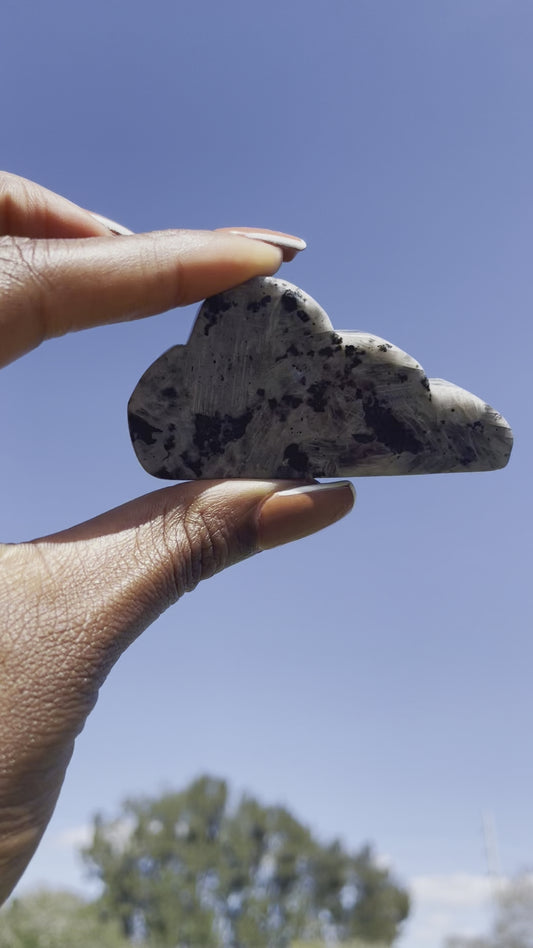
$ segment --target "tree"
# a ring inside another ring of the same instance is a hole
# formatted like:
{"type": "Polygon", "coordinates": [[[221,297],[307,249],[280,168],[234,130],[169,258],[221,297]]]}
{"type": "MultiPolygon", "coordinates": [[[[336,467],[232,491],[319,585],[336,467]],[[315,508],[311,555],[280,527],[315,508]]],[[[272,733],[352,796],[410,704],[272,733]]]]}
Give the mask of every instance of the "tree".
{"type": "Polygon", "coordinates": [[[342,942],[358,937],[370,943],[391,945],[409,911],[409,895],[393,881],[388,871],[377,866],[369,846],[354,855],[347,852],[338,841],[323,846],[285,807],[266,807],[247,795],[234,808],[230,808],[226,782],[206,776],[198,779],[181,792],[164,795],[158,798],[125,801],[119,816],[113,820],[95,819],[91,845],[83,852],[88,866],[104,885],[98,907],[103,917],[117,918],[127,939],[143,939],[156,948],[284,948],[296,939],[323,939],[328,935],[342,942]]]}
{"type": "Polygon", "coordinates": [[[41,891],[21,898],[15,899],[0,911],[0,948],[96,948],[131,948],[130,943],[123,938],[118,924],[111,921],[103,921],[93,905],[68,892],[41,891]]]}
{"type": "Polygon", "coordinates": [[[496,908],[492,932],[487,937],[471,938],[464,938],[453,936],[446,940],[445,948],[533,948],[533,875],[526,873],[521,873],[503,887],[496,897],[496,908]]]}

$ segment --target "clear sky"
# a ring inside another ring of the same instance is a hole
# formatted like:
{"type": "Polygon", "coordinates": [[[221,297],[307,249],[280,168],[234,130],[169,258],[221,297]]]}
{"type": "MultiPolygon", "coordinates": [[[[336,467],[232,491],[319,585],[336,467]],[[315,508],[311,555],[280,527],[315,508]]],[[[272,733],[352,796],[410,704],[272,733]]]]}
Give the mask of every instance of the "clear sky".
{"type": "MultiPolygon", "coordinates": [[[[283,802],[326,839],[339,835],[353,848],[370,839],[416,895],[414,912],[401,942],[402,948],[439,948],[446,932],[481,932],[490,915],[481,819],[484,809],[495,817],[502,870],[506,875],[533,864],[532,634],[531,447],[533,72],[533,7],[528,0],[268,0],[94,0],[89,4],[3,0],[0,40],[1,164],[137,231],[172,227],[265,226],[304,236],[309,249],[280,273],[319,300],[337,328],[371,330],[416,356],[430,376],[446,378],[482,396],[504,414],[515,431],[515,449],[508,469],[497,473],[357,480],[357,508],[349,518],[319,535],[255,558],[208,582],[162,617],[115,667],[81,738],[52,824],[18,891],[38,883],[87,886],[72,848],[97,809],[114,815],[123,797],[177,787],[206,770],[270,802],[283,802]]],[[[49,343],[1,373],[3,539],[14,541],[53,532],[159,486],[136,462],[127,434],[126,403],[141,373],[167,347],[187,339],[195,311],[195,307],[134,324],[103,328],[49,343]]]]}

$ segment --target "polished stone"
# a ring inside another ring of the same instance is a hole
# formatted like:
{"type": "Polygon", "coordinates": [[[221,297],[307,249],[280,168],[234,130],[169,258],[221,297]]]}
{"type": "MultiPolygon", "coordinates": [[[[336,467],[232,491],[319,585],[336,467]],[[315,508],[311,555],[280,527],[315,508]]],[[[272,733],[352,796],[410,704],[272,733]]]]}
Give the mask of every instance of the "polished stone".
{"type": "Polygon", "coordinates": [[[503,418],[484,401],[447,381],[427,378],[419,363],[392,344],[367,332],[335,331],[323,309],[303,291],[277,278],[258,278],[203,302],[188,343],[171,348],[144,373],[130,400],[128,413],[131,438],[139,461],[148,472],[160,478],[179,479],[240,477],[261,478],[295,478],[414,474],[492,470],[506,466],[512,446],[512,432],[503,418]]]}

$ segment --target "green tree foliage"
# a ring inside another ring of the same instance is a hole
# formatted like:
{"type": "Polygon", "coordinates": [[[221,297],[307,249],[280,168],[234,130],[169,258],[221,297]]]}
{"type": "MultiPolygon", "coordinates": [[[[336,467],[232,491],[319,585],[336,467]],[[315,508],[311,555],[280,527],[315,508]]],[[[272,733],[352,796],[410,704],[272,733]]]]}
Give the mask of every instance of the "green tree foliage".
{"type": "Polygon", "coordinates": [[[68,892],[41,891],[12,901],[0,911],[0,948],[97,948],[131,948],[131,943],[124,938],[117,923],[102,920],[95,906],[68,892]]]}
{"type": "Polygon", "coordinates": [[[83,852],[88,866],[104,885],[99,907],[103,917],[119,919],[125,938],[146,941],[152,948],[285,948],[297,939],[309,941],[335,938],[343,943],[355,938],[374,944],[391,945],[409,911],[409,897],[375,861],[368,846],[352,856],[337,842],[323,846],[285,807],[265,807],[251,797],[244,797],[235,808],[229,805],[227,784],[223,781],[204,776],[179,793],[167,794],[156,799],[128,800],[116,820],[95,819],[92,844],[83,852]]]}

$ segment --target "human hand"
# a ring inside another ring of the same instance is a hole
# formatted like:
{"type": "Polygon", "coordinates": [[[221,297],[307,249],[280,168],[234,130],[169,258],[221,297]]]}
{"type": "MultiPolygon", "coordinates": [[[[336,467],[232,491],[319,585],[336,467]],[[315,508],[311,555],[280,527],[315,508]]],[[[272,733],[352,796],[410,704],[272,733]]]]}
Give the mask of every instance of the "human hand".
{"type": "MultiPolygon", "coordinates": [[[[8,896],[31,858],[54,809],[75,740],[97,698],[99,687],[122,652],[161,612],[204,579],[250,555],[309,534],[341,518],[353,505],[353,491],[348,481],[325,485],[275,481],[198,481],[158,490],[66,531],[19,545],[0,545],[0,903],[8,896]]],[[[279,234],[253,231],[242,237],[223,231],[170,231],[116,237],[128,232],[26,180],[0,172],[0,286],[0,366],[52,337],[96,325],[145,317],[216,293],[256,276],[272,273],[299,248],[279,234]]]]}

